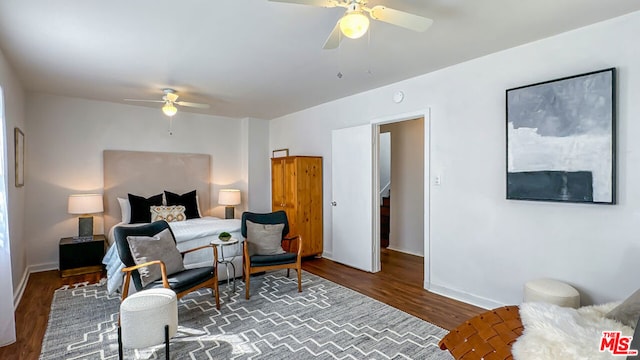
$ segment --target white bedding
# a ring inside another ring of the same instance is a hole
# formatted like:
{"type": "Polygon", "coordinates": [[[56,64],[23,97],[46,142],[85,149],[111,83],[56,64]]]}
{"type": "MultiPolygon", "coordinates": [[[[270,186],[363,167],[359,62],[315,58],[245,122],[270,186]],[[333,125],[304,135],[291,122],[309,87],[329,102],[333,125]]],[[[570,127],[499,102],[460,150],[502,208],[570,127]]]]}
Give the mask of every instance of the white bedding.
{"type": "MultiPolygon", "coordinates": [[[[241,220],[235,219],[223,219],[212,217],[202,217],[204,218],[192,219],[180,222],[173,222],[169,223],[176,239],[177,246],[180,251],[184,251],[190,249],[209,244],[213,240],[222,232],[228,232],[242,243],[243,239],[240,232],[241,220]]],[[[110,294],[121,288],[123,281],[123,274],[121,271],[124,266],[120,260],[116,247],[113,243],[113,229],[118,226],[134,226],[142,224],[129,224],[119,223],[109,230],[109,241],[111,245],[103,259],[107,272],[107,287],[110,294]]],[[[202,250],[193,253],[187,254],[184,259],[185,267],[194,267],[206,264],[211,264],[213,260],[211,251],[202,250]]],[[[234,263],[241,263],[241,244],[235,246],[235,248],[225,247],[224,254],[227,259],[235,255],[234,263]]],[[[241,270],[240,264],[236,269],[241,270]]],[[[227,273],[219,271],[221,275],[227,273]]]]}

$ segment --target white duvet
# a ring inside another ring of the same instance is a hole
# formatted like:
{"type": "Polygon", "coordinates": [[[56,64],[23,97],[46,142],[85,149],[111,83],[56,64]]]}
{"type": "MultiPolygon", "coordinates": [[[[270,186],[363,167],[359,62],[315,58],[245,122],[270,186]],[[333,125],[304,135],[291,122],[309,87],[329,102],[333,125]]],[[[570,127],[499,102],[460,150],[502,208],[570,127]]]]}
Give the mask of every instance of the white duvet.
{"type": "MultiPolygon", "coordinates": [[[[181,244],[194,240],[210,237],[215,238],[220,232],[228,232],[234,235],[239,236],[241,224],[241,220],[237,219],[223,219],[212,217],[204,217],[178,222],[171,222],[169,225],[174,234],[178,248],[181,248],[181,244]]],[[[110,294],[121,288],[123,281],[123,274],[121,270],[125,267],[120,260],[116,246],[112,243],[103,260],[103,264],[106,266],[107,274],[107,287],[110,294]]],[[[120,226],[133,226],[141,224],[129,225],[121,223],[114,226],[109,232],[109,241],[112,242],[113,228],[120,226]]],[[[185,266],[189,265],[185,258],[185,266]]]]}
{"type": "Polygon", "coordinates": [[[177,243],[185,242],[191,240],[207,236],[216,235],[222,232],[227,232],[231,233],[240,231],[241,224],[241,220],[237,219],[223,219],[212,217],[202,217],[204,218],[191,219],[186,221],[174,222],[168,223],[173,232],[177,243]]]}

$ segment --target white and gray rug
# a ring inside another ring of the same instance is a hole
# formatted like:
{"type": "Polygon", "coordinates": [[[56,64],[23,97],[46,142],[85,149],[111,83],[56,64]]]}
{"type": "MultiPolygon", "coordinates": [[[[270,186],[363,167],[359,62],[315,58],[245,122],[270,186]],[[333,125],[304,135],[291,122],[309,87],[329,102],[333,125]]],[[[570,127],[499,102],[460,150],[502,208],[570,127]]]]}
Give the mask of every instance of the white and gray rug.
{"type": "MultiPolygon", "coordinates": [[[[171,341],[171,359],[451,359],[449,353],[439,349],[437,344],[446,331],[434,325],[339,285],[306,272],[303,275],[303,292],[298,294],[295,276],[287,279],[283,270],[252,278],[252,295],[250,300],[245,300],[243,282],[237,280],[237,292],[228,296],[226,284],[221,284],[221,311],[216,310],[210,290],[201,290],[186,296],[178,302],[179,324],[178,333],[171,341]]],[[[56,291],[42,348],[40,359],[117,359],[117,319],[120,300],[117,296],[108,296],[104,284],[92,285],[83,284],[73,287],[65,287],[56,291]]],[[[164,346],[149,349],[125,350],[125,359],[164,359],[164,346]]]]}

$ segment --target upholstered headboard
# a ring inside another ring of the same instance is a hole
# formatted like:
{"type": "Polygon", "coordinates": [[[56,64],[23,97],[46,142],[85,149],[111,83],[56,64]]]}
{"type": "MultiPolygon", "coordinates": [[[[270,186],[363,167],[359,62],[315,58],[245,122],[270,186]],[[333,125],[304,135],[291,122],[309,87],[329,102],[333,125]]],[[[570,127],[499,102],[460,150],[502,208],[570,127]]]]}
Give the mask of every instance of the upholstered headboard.
{"type": "Polygon", "coordinates": [[[211,192],[211,156],[206,154],[197,154],[104,150],[103,155],[104,195],[104,220],[105,232],[109,232],[112,226],[121,221],[121,211],[116,197],[127,198],[128,193],[147,197],[161,193],[165,190],[180,194],[196,189],[202,216],[210,214],[211,192]]]}

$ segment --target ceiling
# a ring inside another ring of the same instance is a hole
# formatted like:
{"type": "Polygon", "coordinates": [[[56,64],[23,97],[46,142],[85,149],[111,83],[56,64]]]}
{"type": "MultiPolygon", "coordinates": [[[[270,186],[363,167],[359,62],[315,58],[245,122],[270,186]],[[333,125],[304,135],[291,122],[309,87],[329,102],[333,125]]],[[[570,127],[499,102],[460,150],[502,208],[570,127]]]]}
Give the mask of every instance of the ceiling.
{"type": "Polygon", "coordinates": [[[1,0],[0,5],[0,48],[14,68],[27,90],[122,103],[125,98],[160,99],[164,87],[176,88],[182,100],[210,103],[211,109],[190,111],[233,117],[274,118],[343,97],[426,73],[474,58],[631,12],[640,10],[640,0],[369,0],[369,8],[380,4],[434,19],[434,25],[424,33],[417,33],[373,20],[369,35],[357,40],[345,39],[337,50],[322,50],[322,45],[345,9],[325,8],[256,0],[110,0],[1,0]]]}

